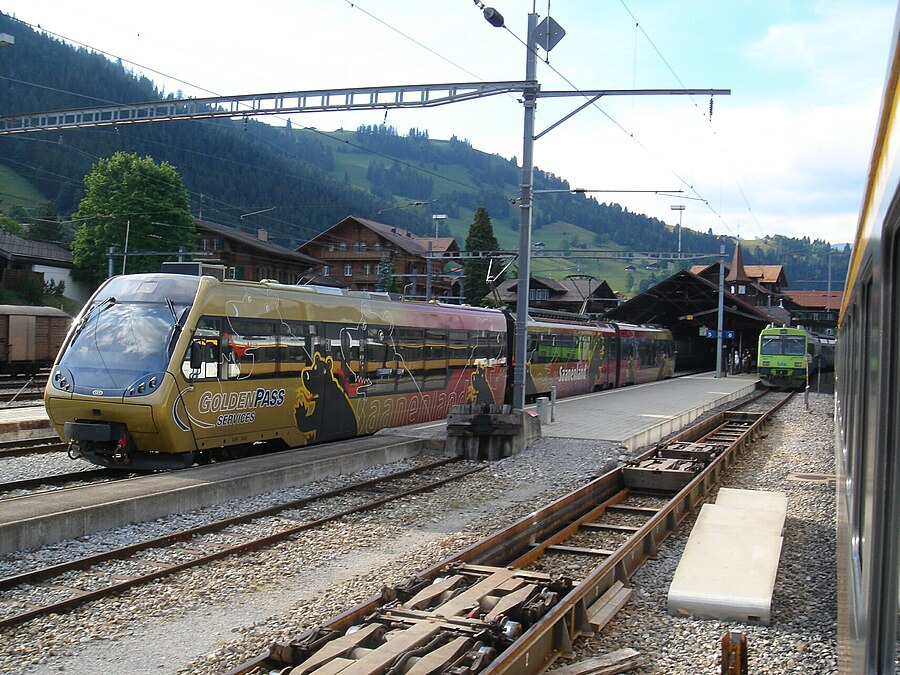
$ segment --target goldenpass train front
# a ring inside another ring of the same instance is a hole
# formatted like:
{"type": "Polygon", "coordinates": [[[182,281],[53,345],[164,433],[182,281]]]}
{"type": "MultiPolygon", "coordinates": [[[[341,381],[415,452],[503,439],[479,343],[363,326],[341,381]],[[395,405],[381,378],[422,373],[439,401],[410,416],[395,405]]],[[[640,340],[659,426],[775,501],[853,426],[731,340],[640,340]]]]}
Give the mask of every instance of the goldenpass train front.
{"type": "Polygon", "coordinates": [[[114,277],[101,286],[78,316],[53,367],[45,393],[46,410],[60,437],[70,442],[70,454],[104,466],[150,469],[183,467],[198,462],[243,456],[265,446],[290,447],[372,433],[380,429],[447,417],[450,406],[468,402],[502,402],[505,397],[510,317],[497,310],[392,301],[384,294],[350,293],[315,287],[290,286],[267,282],[218,281],[214,278],[172,274],[143,274],[114,277]]]}

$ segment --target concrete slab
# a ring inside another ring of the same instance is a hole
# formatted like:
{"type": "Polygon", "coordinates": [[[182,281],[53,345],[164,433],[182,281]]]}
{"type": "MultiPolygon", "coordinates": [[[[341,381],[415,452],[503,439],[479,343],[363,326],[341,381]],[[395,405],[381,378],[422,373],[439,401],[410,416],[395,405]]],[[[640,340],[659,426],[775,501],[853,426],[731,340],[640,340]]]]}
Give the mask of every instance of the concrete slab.
{"type": "Polygon", "coordinates": [[[753,534],[782,536],[784,517],[773,511],[750,511],[740,508],[725,506],[718,504],[704,504],[692,529],[701,530],[753,534]]]}
{"type": "Polygon", "coordinates": [[[716,505],[742,509],[746,511],[771,512],[780,515],[783,524],[787,513],[787,498],[784,493],[772,491],[733,489],[724,487],[719,490],[716,499],[716,505]]]}
{"type": "Polygon", "coordinates": [[[736,621],[758,625],[769,625],[771,618],[771,604],[783,540],[781,536],[786,517],[787,501],[784,493],[721,488],[715,504],[704,504],[690,535],[668,591],[668,612],[673,615],[690,615],[727,621],[736,621]]]}
{"type": "Polygon", "coordinates": [[[733,621],[757,625],[769,625],[771,620],[771,602],[783,538],[779,536],[726,531],[694,530],[691,534],[669,589],[667,606],[670,614],[677,616],[689,615],[725,621],[733,621]]]}

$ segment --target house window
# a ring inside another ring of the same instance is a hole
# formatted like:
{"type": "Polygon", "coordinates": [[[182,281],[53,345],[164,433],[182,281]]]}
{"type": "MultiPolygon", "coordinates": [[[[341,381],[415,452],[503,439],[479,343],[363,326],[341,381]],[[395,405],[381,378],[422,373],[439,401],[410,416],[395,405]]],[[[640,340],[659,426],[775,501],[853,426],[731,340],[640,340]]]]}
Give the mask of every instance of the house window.
{"type": "Polygon", "coordinates": [[[376,252],[381,250],[381,245],[380,241],[376,241],[373,245],[373,250],[376,251],[376,252]]]}
{"type": "Polygon", "coordinates": [[[348,246],[347,243],[343,242],[339,244],[339,250],[342,252],[344,252],[348,250],[348,246]]]}
{"type": "Polygon", "coordinates": [[[368,277],[371,273],[371,265],[369,264],[365,264],[364,267],[364,275],[368,277]]]}
{"type": "Polygon", "coordinates": [[[344,276],[347,277],[352,277],[353,275],[353,268],[352,264],[346,264],[344,267],[344,276]]]}
{"type": "Polygon", "coordinates": [[[335,251],[335,247],[334,243],[330,243],[328,246],[328,250],[329,252],[333,252],[335,251]]]}
{"type": "Polygon", "coordinates": [[[358,242],[354,242],[353,246],[353,250],[356,252],[359,252],[360,250],[360,243],[358,242]]]}
{"type": "Polygon", "coordinates": [[[366,242],[360,242],[359,245],[359,249],[361,252],[365,252],[367,248],[367,246],[366,242]]]}
{"type": "Polygon", "coordinates": [[[322,270],[322,276],[327,277],[331,276],[330,275],[330,266],[328,265],[323,265],[322,270]]]}
{"type": "Polygon", "coordinates": [[[549,300],[549,289],[545,288],[535,288],[533,289],[529,289],[529,300],[534,301],[549,300]]]}
{"type": "Polygon", "coordinates": [[[742,295],[746,294],[746,286],[744,285],[738,285],[737,289],[738,295],[742,295]]]}

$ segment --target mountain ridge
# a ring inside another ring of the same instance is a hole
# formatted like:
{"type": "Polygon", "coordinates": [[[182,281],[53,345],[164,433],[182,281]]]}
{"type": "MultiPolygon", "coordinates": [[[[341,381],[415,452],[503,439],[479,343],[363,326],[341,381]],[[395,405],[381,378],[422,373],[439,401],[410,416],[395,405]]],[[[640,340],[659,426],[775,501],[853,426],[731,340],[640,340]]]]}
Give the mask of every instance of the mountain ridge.
{"type": "MultiPolygon", "coordinates": [[[[326,132],[287,125],[279,127],[254,120],[213,120],[144,124],[0,137],[0,164],[24,178],[63,214],[71,213],[80,198],[83,178],[94,162],[120,149],[174,164],[185,181],[194,215],[250,231],[266,229],[271,240],[292,249],[350,214],[405,228],[423,236],[433,235],[435,230],[463,242],[478,206],[487,208],[502,248],[518,248],[518,205],[520,170],[514,157],[509,159],[475,150],[466,139],[431,140],[427,131],[412,129],[404,136],[392,127],[381,125],[326,132]]],[[[658,276],[642,268],[631,274],[631,285],[621,263],[575,257],[580,250],[603,248],[649,251],[674,251],[678,243],[674,228],[656,219],[630,212],[616,203],[601,203],[589,195],[563,193],[571,187],[564,179],[536,167],[534,188],[563,192],[542,195],[533,203],[533,241],[571,252],[568,256],[534,264],[533,274],[554,277],[585,273],[607,279],[615,288],[627,291],[651,284],[658,276]]],[[[134,103],[167,98],[147,77],[139,77],[99,53],[67,45],[0,13],[0,32],[16,33],[16,45],[2,54],[11,76],[0,80],[0,115],[69,108],[101,103],[134,103]]],[[[785,264],[798,279],[821,279],[829,250],[828,243],[775,236],[774,242],[743,243],[748,264],[785,264]]],[[[727,238],[682,228],[682,252],[714,254],[725,241],[729,254],[734,245],[727,238]]],[[[0,210],[14,201],[0,189],[0,210]]],[[[847,255],[835,252],[837,263],[847,255]]],[[[833,273],[841,276],[839,263],[833,273]]]]}

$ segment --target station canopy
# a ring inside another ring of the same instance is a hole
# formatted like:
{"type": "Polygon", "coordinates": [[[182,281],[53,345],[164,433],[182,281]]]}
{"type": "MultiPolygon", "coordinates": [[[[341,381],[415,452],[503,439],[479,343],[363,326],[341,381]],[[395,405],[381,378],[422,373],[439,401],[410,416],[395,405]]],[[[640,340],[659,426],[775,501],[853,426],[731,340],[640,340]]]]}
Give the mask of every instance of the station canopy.
{"type": "MultiPolygon", "coordinates": [[[[685,270],[675,274],[606,313],[603,318],[635,324],[655,324],[669,329],[677,336],[697,336],[701,327],[716,329],[718,322],[718,286],[703,278],[685,270]]],[[[782,309],[777,307],[758,307],[725,290],[724,298],[724,329],[739,332],[747,336],[756,335],[775,318],[768,311],[782,309]]]]}

